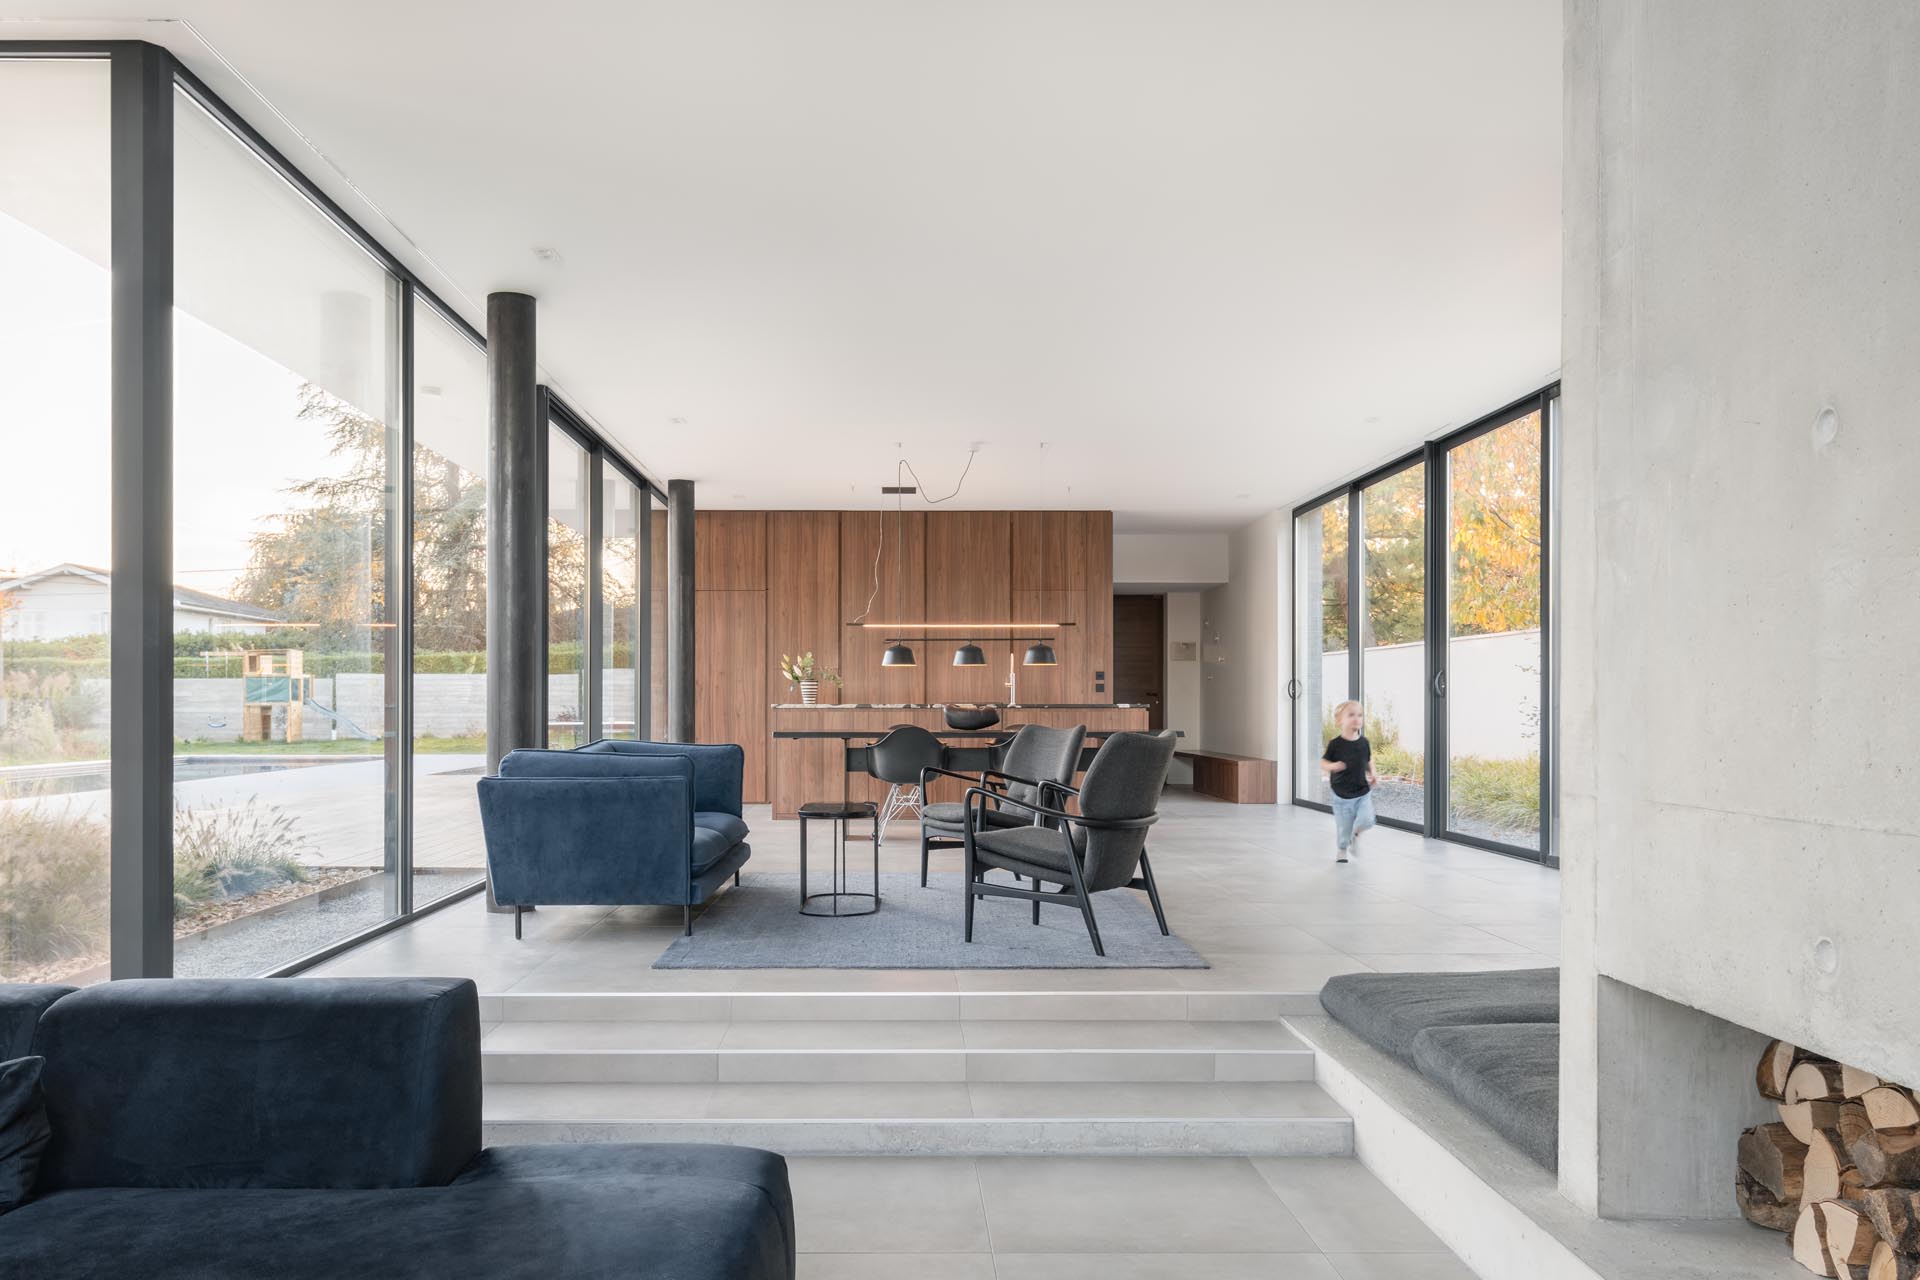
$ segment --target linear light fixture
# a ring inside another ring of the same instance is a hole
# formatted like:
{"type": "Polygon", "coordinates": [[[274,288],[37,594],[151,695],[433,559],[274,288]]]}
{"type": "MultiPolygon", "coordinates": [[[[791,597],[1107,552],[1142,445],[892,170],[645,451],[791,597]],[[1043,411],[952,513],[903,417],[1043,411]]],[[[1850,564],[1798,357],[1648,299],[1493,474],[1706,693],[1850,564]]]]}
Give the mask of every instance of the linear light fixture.
{"type": "Polygon", "coordinates": [[[893,631],[944,629],[964,631],[1057,629],[1077,626],[1075,622],[973,622],[939,623],[898,621],[894,622],[850,622],[845,625],[851,628],[874,629],[893,631]]]}

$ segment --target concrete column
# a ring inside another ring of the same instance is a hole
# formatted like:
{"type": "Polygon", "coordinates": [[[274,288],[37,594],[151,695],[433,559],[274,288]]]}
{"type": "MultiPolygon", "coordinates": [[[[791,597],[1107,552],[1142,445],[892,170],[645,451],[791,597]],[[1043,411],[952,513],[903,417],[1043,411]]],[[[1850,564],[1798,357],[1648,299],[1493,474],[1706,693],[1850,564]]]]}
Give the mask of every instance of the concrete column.
{"type": "Polygon", "coordinates": [[[489,294],[487,318],[489,401],[487,672],[488,702],[488,771],[497,772],[501,758],[514,748],[544,746],[545,631],[547,606],[543,424],[539,421],[536,364],[535,298],[519,293],[489,294]]]}
{"type": "Polygon", "coordinates": [[[688,743],[695,741],[695,614],[696,595],[695,538],[695,484],[689,480],[668,481],[667,565],[667,740],[688,743]]]}

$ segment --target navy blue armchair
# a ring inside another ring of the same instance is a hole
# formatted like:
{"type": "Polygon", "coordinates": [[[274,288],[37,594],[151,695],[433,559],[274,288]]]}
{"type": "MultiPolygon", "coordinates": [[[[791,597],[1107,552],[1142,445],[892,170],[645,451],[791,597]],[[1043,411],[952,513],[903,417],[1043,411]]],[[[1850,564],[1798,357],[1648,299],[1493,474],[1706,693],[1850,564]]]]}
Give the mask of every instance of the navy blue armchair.
{"type": "Polygon", "coordinates": [[[751,856],[741,804],[744,752],[738,745],[702,745],[603,740],[573,751],[517,750],[503,758],[499,776],[480,779],[479,797],[494,895],[502,905],[515,907],[516,938],[520,936],[520,908],[543,905],[681,905],[686,933],[692,933],[692,906],[706,902],[751,856]]]}

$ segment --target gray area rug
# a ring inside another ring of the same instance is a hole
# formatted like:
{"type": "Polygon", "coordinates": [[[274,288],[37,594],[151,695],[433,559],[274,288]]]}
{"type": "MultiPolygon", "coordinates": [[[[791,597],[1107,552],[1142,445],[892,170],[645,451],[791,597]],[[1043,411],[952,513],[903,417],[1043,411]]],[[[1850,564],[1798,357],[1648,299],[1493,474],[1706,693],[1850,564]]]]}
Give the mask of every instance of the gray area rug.
{"type": "MultiPolygon", "coordinates": [[[[694,936],[677,938],[652,965],[657,969],[1041,969],[1208,968],[1208,963],[1178,936],[1162,937],[1144,893],[1122,889],[1094,895],[1093,908],[1107,956],[1095,956],[1079,912],[1068,906],[1044,905],[1039,926],[1032,925],[1029,902],[986,897],[977,903],[973,944],[962,941],[962,877],[955,873],[935,874],[923,890],[916,874],[881,874],[882,908],[873,915],[833,918],[808,917],[798,913],[799,877],[795,874],[748,872],[740,886],[723,892],[696,918],[694,936]]],[[[809,885],[816,890],[825,886],[824,877],[809,885]]]]}

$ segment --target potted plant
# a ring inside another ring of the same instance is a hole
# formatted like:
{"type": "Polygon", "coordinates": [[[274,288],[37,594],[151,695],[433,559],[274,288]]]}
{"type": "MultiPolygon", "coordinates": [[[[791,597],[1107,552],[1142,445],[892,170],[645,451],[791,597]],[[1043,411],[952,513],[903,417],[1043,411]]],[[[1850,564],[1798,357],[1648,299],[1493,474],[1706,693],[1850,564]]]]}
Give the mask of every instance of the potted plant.
{"type": "Polygon", "coordinates": [[[803,705],[816,705],[820,683],[827,682],[839,687],[844,683],[837,673],[818,663],[810,651],[795,657],[782,654],[779,669],[781,674],[791,686],[798,685],[803,705]]]}

